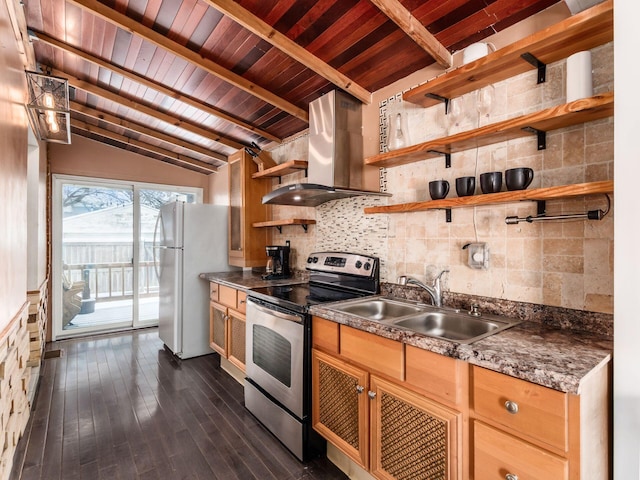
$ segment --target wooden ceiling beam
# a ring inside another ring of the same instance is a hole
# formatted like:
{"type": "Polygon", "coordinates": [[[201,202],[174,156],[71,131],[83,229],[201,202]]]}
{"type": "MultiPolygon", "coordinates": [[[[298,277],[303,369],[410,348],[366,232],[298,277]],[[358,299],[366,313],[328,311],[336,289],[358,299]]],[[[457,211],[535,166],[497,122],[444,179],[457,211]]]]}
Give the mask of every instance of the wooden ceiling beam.
{"type": "Polygon", "coordinates": [[[22,2],[18,0],[5,0],[9,17],[9,21],[15,36],[19,53],[23,59],[23,64],[26,70],[30,70],[34,71],[38,68],[33,47],[29,40],[27,24],[24,10],[24,6],[22,2]]]}
{"type": "Polygon", "coordinates": [[[282,139],[248,123],[229,115],[222,111],[190,97],[184,95],[179,92],[131,71],[119,67],[54,38],[40,31],[33,31],[32,38],[77,56],[87,61],[100,67],[108,69],[132,81],[143,85],[176,100],[189,105],[206,113],[232,123],[238,127],[259,135],[264,138],[276,142],[281,143],[282,139]]]}
{"type": "Polygon", "coordinates": [[[186,149],[209,158],[216,164],[221,163],[227,163],[219,157],[224,157],[198,145],[188,142],[154,129],[126,120],[114,115],[98,110],[92,108],[75,101],[70,101],[70,110],[99,121],[107,123],[114,126],[123,128],[131,132],[141,135],[153,138],[180,148],[186,149]]]}
{"type": "Polygon", "coordinates": [[[437,63],[446,69],[452,67],[452,55],[422,24],[419,20],[414,17],[398,0],[369,0],[375,5],[400,28],[416,43],[431,56],[435,59],[437,63]]]}
{"type": "Polygon", "coordinates": [[[121,143],[127,144],[148,152],[153,153],[183,164],[183,168],[192,167],[213,173],[217,172],[217,168],[205,162],[199,161],[171,151],[116,133],[100,127],[83,122],[77,119],[71,118],[71,126],[77,129],[111,139],[121,143]]]}
{"type": "Polygon", "coordinates": [[[232,0],[204,0],[208,4],[272,45],[290,57],[312,70],[332,83],[366,104],[371,104],[371,92],[329,65],[265,22],[232,0]]]}
{"type": "Polygon", "coordinates": [[[168,38],[164,35],[149,28],[105,5],[96,0],[67,0],[71,3],[83,9],[128,32],[141,37],[147,41],[191,63],[230,84],[308,123],[308,112],[302,109],[271,92],[253,83],[239,75],[204,57],[200,54],[168,38]]]}
{"type": "MultiPolygon", "coordinates": [[[[217,133],[158,110],[152,107],[127,99],[122,96],[72,76],[65,72],[54,69],[52,69],[51,73],[68,79],[69,85],[76,88],[101,97],[105,99],[149,116],[202,137],[208,140],[214,141],[232,148],[237,149],[245,148],[241,143],[220,138],[217,133]]],[[[226,161],[226,155],[219,154],[221,160],[226,161]]]]}

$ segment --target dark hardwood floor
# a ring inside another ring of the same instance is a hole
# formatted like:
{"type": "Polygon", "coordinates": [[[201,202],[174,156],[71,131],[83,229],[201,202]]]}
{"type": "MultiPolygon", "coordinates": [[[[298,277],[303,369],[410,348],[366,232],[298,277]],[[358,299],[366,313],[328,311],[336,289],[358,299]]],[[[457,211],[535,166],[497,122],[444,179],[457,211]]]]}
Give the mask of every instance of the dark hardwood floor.
{"type": "Polygon", "coordinates": [[[43,360],[40,384],[29,423],[19,445],[11,480],[138,479],[260,479],[347,479],[342,473],[323,456],[302,464],[291,454],[243,407],[243,387],[219,368],[219,357],[215,354],[183,361],[180,365],[166,353],[155,328],[122,334],[116,334],[56,342],[47,345],[47,351],[61,350],[61,356],[43,360]]]}

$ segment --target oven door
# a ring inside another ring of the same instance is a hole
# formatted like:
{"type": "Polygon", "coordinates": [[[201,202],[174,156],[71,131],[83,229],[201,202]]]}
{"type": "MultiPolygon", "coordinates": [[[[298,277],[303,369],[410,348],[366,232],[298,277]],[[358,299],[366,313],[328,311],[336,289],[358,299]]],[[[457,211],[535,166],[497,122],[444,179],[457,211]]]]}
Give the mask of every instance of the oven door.
{"type": "Polygon", "coordinates": [[[303,377],[305,338],[305,315],[289,311],[254,298],[249,297],[247,301],[246,316],[247,333],[246,340],[247,355],[246,362],[246,374],[248,378],[300,419],[304,416],[303,400],[304,394],[303,377]]]}

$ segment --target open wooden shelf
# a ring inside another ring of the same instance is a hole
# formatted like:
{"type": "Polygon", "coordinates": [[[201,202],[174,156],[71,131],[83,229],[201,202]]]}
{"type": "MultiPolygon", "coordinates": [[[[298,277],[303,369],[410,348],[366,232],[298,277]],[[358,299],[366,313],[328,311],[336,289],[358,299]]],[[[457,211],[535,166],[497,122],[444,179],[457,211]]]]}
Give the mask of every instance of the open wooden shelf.
{"type": "Polygon", "coordinates": [[[300,171],[301,170],[306,170],[308,167],[308,162],[303,160],[290,160],[274,167],[257,172],[251,175],[253,179],[269,177],[279,177],[300,171]]]}
{"type": "Polygon", "coordinates": [[[479,128],[432,140],[423,143],[376,155],[365,159],[365,164],[381,167],[392,167],[433,158],[441,158],[445,154],[449,154],[535,134],[579,124],[612,116],[614,108],[614,95],[612,91],[592,97],[578,100],[522,116],[483,126],[479,128]]]}
{"type": "Polygon", "coordinates": [[[543,201],[589,195],[604,194],[609,194],[613,192],[613,180],[560,186],[516,191],[511,191],[452,198],[438,200],[372,207],[368,207],[364,209],[365,214],[414,212],[438,209],[447,209],[509,203],[521,201],[543,201]]]}
{"type": "Polygon", "coordinates": [[[308,226],[316,223],[316,220],[310,219],[283,219],[279,220],[275,220],[262,222],[256,222],[251,225],[258,228],[263,227],[273,227],[278,228],[279,231],[282,232],[281,227],[291,225],[298,225],[302,226],[306,233],[308,226]]]}
{"type": "Polygon", "coordinates": [[[429,95],[450,99],[536,68],[534,65],[522,58],[522,54],[530,54],[544,64],[552,63],[563,59],[577,52],[591,49],[609,42],[613,40],[613,0],[608,0],[568,18],[554,25],[533,34],[477,60],[448,72],[424,84],[405,92],[403,100],[426,107],[438,104],[442,101],[429,95]]]}

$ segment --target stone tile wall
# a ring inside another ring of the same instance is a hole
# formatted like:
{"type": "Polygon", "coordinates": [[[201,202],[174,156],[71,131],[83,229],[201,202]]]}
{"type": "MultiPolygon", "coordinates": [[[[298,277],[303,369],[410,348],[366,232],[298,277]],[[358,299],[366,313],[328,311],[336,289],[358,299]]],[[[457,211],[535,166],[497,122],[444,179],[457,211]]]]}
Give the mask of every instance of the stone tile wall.
{"type": "MultiPolygon", "coordinates": [[[[601,221],[577,221],[505,224],[505,217],[515,215],[523,217],[536,214],[536,204],[530,202],[452,210],[452,223],[446,223],[444,211],[365,216],[361,209],[372,199],[358,198],[328,202],[317,208],[274,207],[274,218],[296,217],[317,219],[306,235],[300,227],[284,227],[282,236],[274,230],[274,244],[290,239],[297,255],[293,264],[302,269],[308,252],[327,249],[361,251],[380,255],[385,260],[381,280],[391,282],[404,273],[427,282],[441,269],[451,270],[444,278],[444,289],[452,292],[606,313],[613,312],[613,210],[601,221]],[[461,247],[470,242],[486,242],[490,250],[490,267],[486,270],[474,270],[467,265],[467,251],[461,247]]],[[[453,154],[451,168],[445,168],[444,160],[430,160],[387,169],[383,171],[390,199],[375,199],[390,204],[429,200],[428,186],[429,180],[446,179],[452,187],[448,197],[455,196],[455,177],[475,175],[479,194],[479,173],[523,166],[534,168],[535,176],[531,188],[613,179],[613,118],[599,121],[551,132],[547,135],[547,150],[538,151],[534,136],[453,154]]],[[[480,115],[476,107],[476,91],[461,97],[464,113],[455,123],[445,116],[443,105],[426,109],[402,102],[394,95],[394,105],[380,105],[406,115],[412,144],[565,103],[565,60],[548,66],[546,83],[536,85],[536,72],[532,71],[493,85],[494,99],[488,116],[480,115]]],[[[613,44],[607,44],[592,51],[594,94],[613,90],[613,44]]],[[[548,214],[581,213],[593,209],[607,210],[607,199],[603,196],[546,202],[548,214]]],[[[272,151],[278,162],[306,155],[307,138],[303,136],[272,151]]],[[[284,183],[299,182],[303,173],[282,178],[284,183]]]]}

